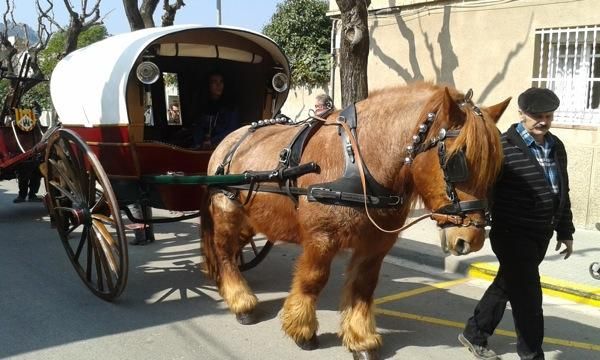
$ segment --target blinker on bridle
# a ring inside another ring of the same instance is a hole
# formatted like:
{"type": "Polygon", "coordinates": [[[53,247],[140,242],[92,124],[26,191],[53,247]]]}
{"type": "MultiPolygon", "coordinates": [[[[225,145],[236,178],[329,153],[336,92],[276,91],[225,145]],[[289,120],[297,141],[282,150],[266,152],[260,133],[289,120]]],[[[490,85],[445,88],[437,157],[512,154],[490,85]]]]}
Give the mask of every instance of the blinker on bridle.
{"type": "MultiPolygon", "coordinates": [[[[479,211],[487,212],[487,199],[461,201],[458,197],[455,187],[455,183],[463,182],[469,179],[469,171],[465,155],[462,149],[458,151],[449,158],[447,158],[447,154],[445,140],[449,138],[457,138],[461,129],[446,130],[445,128],[441,128],[437,136],[433,137],[427,143],[425,140],[431,126],[436,118],[436,113],[431,112],[427,114],[425,122],[419,125],[418,133],[412,136],[413,144],[406,147],[407,155],[404,160],[405,165],[410,166],[416,156],[436,146],[438,147],[438,154],[440,166],[443,172],[446,189],[446,193],[450,203],[432,212],[430,217],[436,220],[445,220],[447,226],[469,226],[484,227],[486,223],[475,221],[466,217],[467,213],[479,211]]],[[[458,105],[462,108],[468,105],[475,114],[483,119],[483,115],[480,109],[472,103],[472,91],[471,89],[465,94],[464,101],[458,105]]]]}

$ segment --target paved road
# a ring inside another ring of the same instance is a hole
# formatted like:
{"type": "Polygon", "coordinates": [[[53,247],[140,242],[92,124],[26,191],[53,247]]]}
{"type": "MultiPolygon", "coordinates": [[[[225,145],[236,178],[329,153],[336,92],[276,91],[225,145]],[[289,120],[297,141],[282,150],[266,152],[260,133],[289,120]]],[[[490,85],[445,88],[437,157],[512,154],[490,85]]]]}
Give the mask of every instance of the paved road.
{"type": "MultiPolygon", "coordinates": [[[[194,221],[157,226],[157,242],[146,247],[130,247],[130,274],[128,286],[116,302],[108,303],[93,296],[82,284],[71,267],[54,230],[49,227],[48,218],[42,205],[32,203],[12,204],[17,189],[14,180],[0,183],[0,334],[0,358],[19,359],[145,359],[352,359],[337,337],[339,318],[337,311],[338,297],[343,280],[344,254],[336,260],[330,281],[318,305],[320,349],[310,352],[300,351],[281,331],[277,316],[290,283],[292,263],[299,251],[293,246],[276,246],[263,263],[246,274],[261,302],[259,307],[260,323],[250,326],[240,326],[224,307],[212,283],[199,272],[197,265],[200,261],[197,226],[194,221]]],[[[488,284],[484,281],[453,276],[389,257],[384,266],[377,291],[378,325],[383,337],[382,357],[390,359],[470,359],[468,352],[457,344],[456,335],[488,284]]],[[[600,359],[600,309],[546,296],[546,359],[600,359]]],[[[512,321],[508,311],[497,335],[489,343],[506,359],[516,359],[512,321]]]]}

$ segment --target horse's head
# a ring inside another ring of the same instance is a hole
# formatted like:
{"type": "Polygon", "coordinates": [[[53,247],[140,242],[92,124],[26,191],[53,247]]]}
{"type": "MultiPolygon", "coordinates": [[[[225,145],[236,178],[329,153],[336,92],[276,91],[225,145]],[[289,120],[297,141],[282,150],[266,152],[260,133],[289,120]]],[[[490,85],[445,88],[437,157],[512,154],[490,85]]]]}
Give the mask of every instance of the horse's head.
{"type": "Polygon", "coordinates": [[[496,123],[510,102],[510,98],[494,106],[479,108],[472,103],[470,90],[466,95],[451,94],[447,88],[437,92],[427,106],[413,137],[413,144],[407,148],[408,157],[404,160],[409,165],[416,192],[422,199],[426,207],[432,210],[432,217],[441,229],[443,251],[458,255],[480,250],[484,243],[487,205],[486,197],[500,170],[503,155],[496,123]]]}

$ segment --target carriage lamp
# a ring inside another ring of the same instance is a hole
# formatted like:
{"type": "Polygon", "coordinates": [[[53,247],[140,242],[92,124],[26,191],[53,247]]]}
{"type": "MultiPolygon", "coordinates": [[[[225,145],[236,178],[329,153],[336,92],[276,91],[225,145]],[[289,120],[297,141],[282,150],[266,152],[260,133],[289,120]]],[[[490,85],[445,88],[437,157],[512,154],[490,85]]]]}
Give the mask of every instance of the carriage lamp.
{"type": "Polygon", "coordinates": [[[160,75],[160,71],[157,65],[150,61],[143,61],[137,66],[136,71],[136,75],[138,79],[142,84],[146,85],[150,85],[154,83],[158,80],[160,75]]]}
{"type": "Polygon", "coordinates": [[[272,86],[274,90],[281,93],[287,90],[289,85],[289,80],[288,76],[284,73],[282,72],[278,72],[273,76],[272,81],[272,86]]]}

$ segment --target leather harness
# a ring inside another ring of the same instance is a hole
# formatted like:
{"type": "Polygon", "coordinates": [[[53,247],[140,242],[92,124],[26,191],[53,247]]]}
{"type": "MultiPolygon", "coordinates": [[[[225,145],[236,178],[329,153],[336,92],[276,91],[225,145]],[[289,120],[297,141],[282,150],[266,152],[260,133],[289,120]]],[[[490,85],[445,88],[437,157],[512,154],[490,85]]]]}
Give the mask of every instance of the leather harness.
{"type": "MultiPolygon", "coordinates": [[[[263,120],[252,123],[247,133],[242,136],[226,155],[223,162],[217,167],[216,175],[225,174],[225,169],[229,170],[229,165],[236,150],[249,135],[261,127],[277,124],[284,124],[301,127],[288,146],[281,151],[278,167],[270,171],[248,171],[244,173],[247,177],[249,184],[221,187],[220,190],[233,200],[239,195],[226,189],[247,190],[246,204],[250,200],[254,191],[284,194],[288,195],[297,205],[299,196],[307,196],[307,200],[328,204],[353,207],[398,208],[404,204],[403,194],[397,194],[378,183],[372,176],[364,162],[360,170],[356,157],[361,155],[358,144],[352,144],[351,136],[356,140],[357,119],[355,107],[353,103],[341,113],[336,125],[340,127],[338,132],[343,150],[345,165],[343,176],[331,182],[311,185],[306,188],[296,187],[297,177],[309,173],[318,173],[320,169],[317,163],[312,162],[300,164],[301,156],[306,144],[323,124],[323,119],[314,116],[297,124],[283,116],[275,119],[263,120]],[[277,185],[264,185],[265,182],[277,183],[277,185]],[[362,169],[364,183],[360,175],[362,169]]],[[[468,179],[469,173],[465,155],[461,149],[448,159],[446,155],[445,139],[458,136],[460,129],[447,130],[442,128],[437,136],[425,141],[430,128],[436,117],[436,113],[428,113],[426,120],[418,127],[418,134],[413,136],[413,144],[406,147],[407,156],[404,160],[405,165],[410,166],[414,158],[419,154],[437,146],[439,159],[446,185],[446,192],[450,203],[434,211],[429,215],[435,220],[454,225],[483,227],[485,223],[473,222],[465,217],[467,213],[487,210],[487,199],[461,201],[458,197],[454,184],[468,179]]],[[[462,107],[469,106],[474,113],[483,119],[480,109],[471,102],[472,90],[466,94],[462,107]]]]}
{"type": "MultiPolygon", "coordinates": [[[[248,132],[242,136],[226,155],[223,162],[217,168],[216,175],[225,174],[236,150],[249,134],[262,127],[277,124],[286,124],[300,127],[288,146],[279,153],[279,164],[275,169],[268,171],[246,171],[245,173],[249,179],[249,184],[230,186],[226,188],[249,191],[246,202],[250,200],[252,192],[265,192],[286,194],[297,204],[299,195],[307,196],[307,200],[328,204],[346,206],[363,206],[366,198],[363,194],[359,170],[349,136],[343,131],[338,131],[345,161],[344,173],[341,177],[332,182],[311,185],[307,188],[297,188],[296,183],[299,176],[309,173],[318,173],[320,169],[317,163],[312,162],[300,164],[301,157],[307,143],[323,124],[323,121],[312,117],[300,123],[293,123],[287,118],[281,117],[276,119],[262,120],[251,124],[248,132]],[[279,185],[264,185],[263,182],[275,182],[279,185]]],[[[378,183],[371,175],[366,165],[362,165],[366,181],[367,195],[366,202],[370,207],[381,208],[399,208],[403,203],[403,197],[397,194],[378,183]]],[[[355,105],[352,104],[341,112],[340,119],[348,125],[356,139],[357,118],[355,105]]],[[[235,198],[237,194],[227,193],[228,197],[235,198]]]]}

